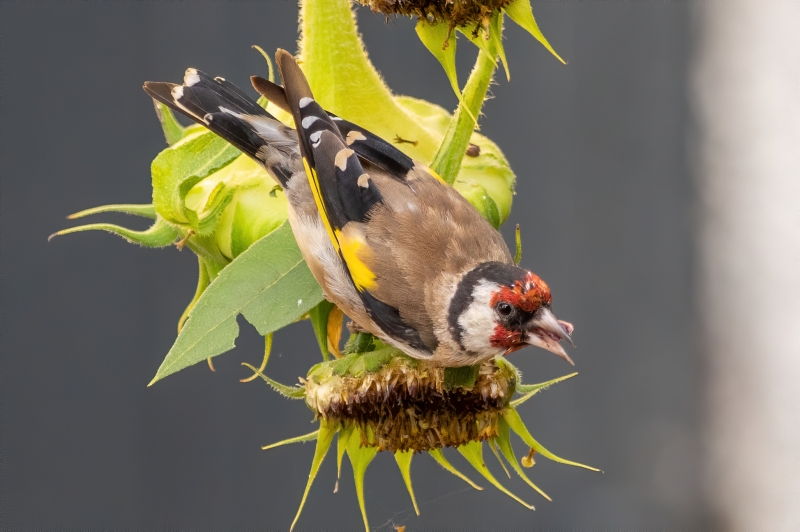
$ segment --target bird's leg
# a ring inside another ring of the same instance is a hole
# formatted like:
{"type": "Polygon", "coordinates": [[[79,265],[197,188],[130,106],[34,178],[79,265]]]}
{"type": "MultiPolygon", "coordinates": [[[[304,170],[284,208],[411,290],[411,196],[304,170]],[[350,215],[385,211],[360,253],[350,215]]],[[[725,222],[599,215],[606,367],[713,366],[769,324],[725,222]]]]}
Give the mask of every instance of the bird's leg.
{"type": "Polygon", "coordinates": [[[368,331],[360,325],[356,323],[357,322],[351,320],[347,322],[346,326],[349,332],[352,333],[367,333],[368,331]]]}

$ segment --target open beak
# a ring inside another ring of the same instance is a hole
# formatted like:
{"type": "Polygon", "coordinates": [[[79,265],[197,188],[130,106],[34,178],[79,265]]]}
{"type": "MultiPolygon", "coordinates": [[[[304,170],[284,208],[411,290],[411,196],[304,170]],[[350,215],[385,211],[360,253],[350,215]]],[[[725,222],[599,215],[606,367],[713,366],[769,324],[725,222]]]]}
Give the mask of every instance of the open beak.
{"type": "Polygon", "coordinates": [[[558,355],[569,363],[574,366],[574,363],[560,343],[561,340],[566,340],[574,347],[571,337],[573,330],[573,326],[568,322],[557,320],[551,310],[547,307],[543,307],[537,313],[535,318],[528,329],[525,340],[528,344],[540,347],[558,355]]]}

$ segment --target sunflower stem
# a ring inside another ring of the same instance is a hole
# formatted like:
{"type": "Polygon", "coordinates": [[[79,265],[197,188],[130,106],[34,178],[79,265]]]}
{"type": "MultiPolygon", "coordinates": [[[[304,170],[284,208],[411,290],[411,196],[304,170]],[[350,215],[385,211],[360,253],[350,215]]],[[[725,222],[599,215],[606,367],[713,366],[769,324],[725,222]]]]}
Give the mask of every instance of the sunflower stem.
{"type": "Polygon", "coordinates": [[[479,116],[490,83],[496,67],[496,60],[481,50],[463,92],[463,98],[451,120],[445,135],[431,164],[431,168],[442,177],[444,181],[450,184],[454,183],[460,168],[473,132],[477,125],[475,117],[479,116]]]}

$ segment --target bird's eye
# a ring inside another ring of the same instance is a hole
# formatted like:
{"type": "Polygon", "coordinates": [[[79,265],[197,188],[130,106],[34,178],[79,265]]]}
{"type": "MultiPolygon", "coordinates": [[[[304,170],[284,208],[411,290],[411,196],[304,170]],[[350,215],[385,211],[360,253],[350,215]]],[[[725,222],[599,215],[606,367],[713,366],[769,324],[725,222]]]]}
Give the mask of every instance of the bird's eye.
{"type": "Polygon", "coordinates": [[[497,312],[502,316],[507,316],[511,314],[512,310],[512,308],[510,304],[504,302],[500,302],[496,307],[497,312]]]}

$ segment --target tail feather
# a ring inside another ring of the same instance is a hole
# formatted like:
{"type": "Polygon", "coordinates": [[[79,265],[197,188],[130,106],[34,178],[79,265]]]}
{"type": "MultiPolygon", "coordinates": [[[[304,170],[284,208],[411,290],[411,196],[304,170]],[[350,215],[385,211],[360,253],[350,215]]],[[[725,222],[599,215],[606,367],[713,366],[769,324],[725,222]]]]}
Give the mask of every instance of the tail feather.
{"type": "Polygon", "coordinates": [[[145,82],[144,89],[151,97],[204,126],[232,144],[267,169],[272,176],[284,187],[299,161],[298,141],[295,132],[278,121],[235,85],[221,78],[213,78],[196,69],[187,69],[183,85],[157,82],[145,82]]]}

